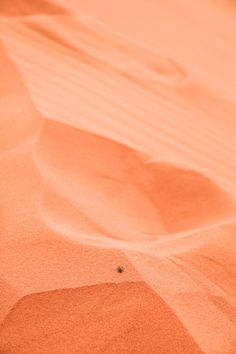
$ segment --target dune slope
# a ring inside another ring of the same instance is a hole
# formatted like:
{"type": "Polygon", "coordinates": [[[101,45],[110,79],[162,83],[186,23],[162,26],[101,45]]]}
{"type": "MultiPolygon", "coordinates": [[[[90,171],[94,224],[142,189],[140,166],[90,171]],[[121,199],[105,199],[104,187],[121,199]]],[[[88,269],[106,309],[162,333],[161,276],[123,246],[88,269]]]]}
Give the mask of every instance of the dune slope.
{"type": "Polygon", "coordinates": [[[210,0],[189,2],[182,0],[159,2],[151,0],[148,7],[144,1],[118,2],[111,7],[110,2],[69,0],[66,4],[59,0],[55,2],[18,0],[1,2],[0,7],[0,187],[0,322],[0,352],[4,354],[43,353],[184,353],[235,354],[236,350],[236,193],[235,94],[236,74],[235,70],[236,52],[232,44],[236,38],[236,27],[226,2],[216,5],[210,0]]]}
{"type": "Polygon", "coordinates": [[[76,289],[67,289],[27,296],[21,299],[14,307],[1,326],[0,352],[5,353],[29,353],[42,354],[50,353],[54,354],[71,353],[117,353],[124,352],[135,353],[139,352],[146,353],[181,353],[198,354],[202,353],[176,317],[167,306],[145,283],[139,282],[135,283],[104,284],[76,289]]]}

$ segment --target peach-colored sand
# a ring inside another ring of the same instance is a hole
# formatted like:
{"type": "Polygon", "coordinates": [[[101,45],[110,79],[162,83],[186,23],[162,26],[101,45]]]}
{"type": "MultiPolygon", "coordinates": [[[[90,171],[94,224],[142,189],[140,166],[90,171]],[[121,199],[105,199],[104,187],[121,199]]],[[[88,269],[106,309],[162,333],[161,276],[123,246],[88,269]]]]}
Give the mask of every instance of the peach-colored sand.
{"type": "Polygon", "coordinates": [[[58,0],[54,3],[38,0],[0,0],[0,164],[0,354],[120,353],[176,353],[236,354],[236,84],[236,6],[233,1],[193,0],[149,1],[137,0],[113,2],[106,0],[58,0]]]}

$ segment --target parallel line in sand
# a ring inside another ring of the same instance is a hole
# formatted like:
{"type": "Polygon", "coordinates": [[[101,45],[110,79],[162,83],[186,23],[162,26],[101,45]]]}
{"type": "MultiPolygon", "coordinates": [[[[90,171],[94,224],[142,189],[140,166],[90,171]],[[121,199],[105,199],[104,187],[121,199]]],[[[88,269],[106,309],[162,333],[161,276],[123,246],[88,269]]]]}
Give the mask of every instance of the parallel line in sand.
{"type": "MultiPolygon", "coordinates": [[[[69,81],[71,83],[71,80],[67,80],[65,82],[63,79],[63,85],[59,85],[62,87],[63,86],[67,86],[68,89],[72,89],[73,90],[71,91],[76,93],[78,89],[78,86],[72,84],[67,85],[67,82],[69,81]]],[[[180,133],[182,140],[183,140],[188,143],[193,141],[193,139],[187,140],[185,135],[181,135],[180,133]],[[185,141],[184,139],[185,137],[185,141]]],[[[215,146],[214,144],[213,146],[216,151],[218,146],[220,151],[221,151],[222,144],[221,143],[219,148],[219,141],[217,141],[215,146]]],[[[157,129],[162,130],[164,126],[165,130],[167,130],[168,130],[168,126],[167,129],[166,128],[166,122],[163,122],[165,123],[161,126],[156,126],[157,129]]],[[[147,128],[148,124],[140,119],[139,122],[139,123],[143,124],[143,129],[147,128]]],[[[57,74],[52,77],[52,80],[60,80],[57,74]]],[[[30,66],[31,61],[29,61],[22,56],[21,56],[23,59],[26,63],[28,62],[30,66]]],[[[118,107],[122,110],[127,113],[127,110],[124,109],[124,107],[118,107]]],[[[51,73],[49,72],[48,72],[47,68],[44,68],[45,72],[46,70],[47,75],[51,73]]],[[[176,135],[172,136],[175,138],[179,135],[175,132],[176,135]]],[[[197,140],[194,135],[194,140],[197,141],[197,140]]],[[[27,71],[28,73],[29,69],[27,66],[27,71]]],[[[208,143],[207,145],[209,146],[212,145],[208,143]]],[[[20,56],[18,55],[17,55],[19,59],[20,56]]],[[[137,120],[135,122],[137,125],[137,120]]],[[[94,94],[96,95],[96,91],[94,94]]],[[[158,120],[160,120],[159,118],[158,116],[158,120]]],[[[125,123],[127,124],[127,120],[125,123]]],[[[150,130],[151,132],[154,130],[150,130]]],[[[67,76],[66,79],[68,79],[67,76]]],[[[88,89],[87,86],[86,89],[88,89]]],[[[136,111],[135,114],[137,114],[136,111]]],[[[81,82],[80,85],[81,87],[81,82]]]]}
{"type": "MultiPolygon", "coordinates": [[[[205,149],[202,153],[201,152],[200,148],[196,149],[200,152],[200,154],[206,155],[207,154],[210,158],[211,156],[211,162],[212,160],[217,161],[219,161],[220,164],[224,165],[231,170],[229,166],[224,163],[224,161],[222,161],[216,158],[215,155],[210,156],[210,152],[206,153],[205,149]]],[[[170,140],[170,134],[168,134],[168,132],[163,131],[163,127],[158,127],[160,133],[161,129],[162,130],[165,137],[165,144],[168,145],[168,143],[171,147],[173,147],[173,143],[172,139],[169,143],[166,140],[166,138],[170,140]]],[[[40,75],[39,73],[32,72],[33,77],[34,79],[37,75],[39,80],[43,81],[44,79],[43,80],[44,75],[40,75]]],[[[148,130],[148,126],[147,125],[144,127],[140,127],[140,132],[142,131],[143,134],[143,129],[148,130]]],[[[149,133],[148,131],[147,134],[149,138],[153,135],[153,131],[151,129],[149,133]]],[[[182,145],[186,146],[186,141],[183,141],[176,145],[182,145]]],[[[180,149],[182,148],[178,149],[183,152],[188,154],[189,153],[185,150],[187,149],[180,149]]],[[[74,114],[79,113],[75,110],[71,110],[71,113],[74,114]]],[[[176,142],[176,135],[172,136],[175,140],[176,142]]],[[[128,121],[123,122],[127,125],[128,125],[128,121]]],[[[30,72],[30,68],[27,68],[27,71],[30,72]]],[[[85,98],[80,95],[79,97],[84,99],[85,98]]],[[[99,106],[99,111],[103,110],[99,106]]],[[[67,89],[71,88],[70,84],[67,89]]],[[[54,79],[58,79],[55,75],[54,79]]],[[[101,125],[101,121],[99,121],[99,125],[101,125]]],[[[159,143],[160,141],[160,137],[158,137],[159,143]]],[[[55,82],[56,86],[59,83],[55,82]]],[[[39,90],[37,94],[41,93],[39,90]]],[[[107,115],[107,113],[105,110],[105,115],[107,115]]],[[[135,124],[136,129],[137,128],[137,124],[135,124]]],[[[63,107],[61,107],[61,110],[63,110],[63,107]]],[[[231,173],[234,170],[233,167],[231,173]]],[[[69,107],[67,110],[70,111],[69,107]]],[[[89,105],[89,102],[86,103],[89,105]]],[[[55,105],[57,104],[55,101],[55,105]]],[[[97,121],[93,121],[94,123],[97,121]]],[[[25,65],[25,63],[22,64],[25,65]]],[[[49,101],[48,98],[47,101],[49,101]]],[[[137,123],[137,121],[134,122],[137,123]]],[[[152,137],[155,138],[155,136],[152,137]]],[[[40,89],[40,84],[39,87],[40,89]]],[[[77,87],[76,90],[77,92],[77,87]]],[[[114,120],[113,123],[114,125],[114,120]]],[[[194,151],[194,146],[193,149],[194,151]]]]}
{"type": "MultiPolygon", "coordinates": [[[[78,59],[73,51],[68,51],[71,57],[72,55],[76,58],[74,59],[65,54],[67,52],[68,52],[64,47],[64,49],[65,53],[63,53],[60,51],[56,50],[57,49],[61,47],[51,41],[48,41],[50,45],[51,46],[47,46],[44,42],[48,40],[43,41],[40,35],[38,35],[34,33],[34,36],[32,36],[32,31],[28,32],[26,31],[27,35],[22,37],[26,40],[30,38],[34,45],[35,43],[34,37],[38,38],[37,42],[37,46],[40,41],[46,51],[52,51],[52,54],[55,58],[59,56],[63,57],[63,61],[60,62],[64,62],[64,60],[68,61],[68,64],[74,64],[76,71],[78,71],[78,66],[80,66],[83,71],[86,69],[86,65],[83,65],[80,61],[79,63],[78,59]],[[52,48],[54,48],[55,47],[55,52],[52,48]]],[[[188,132],[188,133],[192,132],[191,128],[194,128],[194,131],[198,131],[200,136],[204,136],[204,135],[208,136],[213,140],[214,140],[215,134],[213,130],[215,126],[210,126],[211,131],[207,131],[209,130],[209,126],[204,126],[202,121],[197,124],[196,126],[191,119],[185,119],[184,124],[180,124],[182,129],[188,126],[188,124],[190,128],[188,132]],[[200,130],[199,129],[201,125],[203,125],[203,129],[199,131],[200,130]],[[211,133],[212,130],[212,135],[211,133]]],[[[150,93],[152,92],[146,92],[146,96],[148,93],[148,99],[152,98],[153,95],[155,99],[155,107],[157,103],[158,102],[156,102],[158,98],[159,102],[160,105],[160,99],[162,98],[163,103],[167,106],[172,106],[173,109],[173,104],[168,101],[167,101],[161,97],[156,97],[158,96],[150,93]]],[[[143,94],[145,93],[145,89],[141,90],[139,86],[135,86],[135,87],[132,87],[133,92],[131,93],[135,94],[139,93],[142,94],[142,100],[143,98],[143,94]]],[[[187,115],[185,114],[187,113],[182,111],[184,110],[180,110],[180,107],[176,106],[176,104],[174,104],[174,109],[180,111],[181,116],[183,114],[187,115]]],[[[22,30],[21,26],[20,28],[19,26],[17,34],[14,30],[14,35],[11,39],[12,40],[14,41],[14,36],[16,35],[17,37],[22,30]]],[[[180,129],[180,126],[177,122],[176,126],[173,121],[173,119],[170,123],[177,128],[180,129]]],[[[17,45],[21,46],[21,41],[15,41],[17,45]]],[[[122,90],[127,90],[127,89],[126,85],[123,85],[122,90]]],[[[29,46],[23,50],[25,51],[30,50],[30,46],[29,46]]],[[[63,71],[64,70],[60,70],[60,71],[61,72],[56,74],[62,75],[63,71]]],[[[119,90],[119,86],[118,86],[114,88],[116,91],[119,90]]],[[[95,74],[95,70],[92,75],[93,80],[96,73],[95,74]]],[[[137,104],[139,104],[140,100],[138,99],[136,100],[137,104]]],[[[110,84],[116,84],[113,80],[110,84]]],[[[97,80],[101,81],[101,77],[100,76],[97,80]]],[[[73,80],[73,74],[71,79],[71,76],[69,80],[73,80]]],[[[70,70],[70,66],[67,67],[68,71],[70,70]]],[[[106,81],[109,80],[109,77],[106,77],[106,81]]],[[[221,137],[224,132],[222,130],[221,132],[221,137]]],[[[38,55],[40,56],[41,52],[39,51],[38,55]]],[[[91,72],[91,67],[87,66],[90,70],[91,72]]],[[[224,144],[227,142],[223,141],[222,143],[224,144]]],[[[60,64],[61,63],[57,63],[57,65],[60,64]]],[[[130,90],[128,92],[130,95],[130,90]]],[[[225,136],[228,138],[228,135],[225,136]]],[[[85,74],[89,74],[88,72],[85,74]]],[[[189,116],[188,114],[188,118],[190,118],[189,116]]],[[[165,123],[166,125],[166,121],[165,119],[165,123]]],[[[166,119],[168,118],[167,116],[166,119]]]]}

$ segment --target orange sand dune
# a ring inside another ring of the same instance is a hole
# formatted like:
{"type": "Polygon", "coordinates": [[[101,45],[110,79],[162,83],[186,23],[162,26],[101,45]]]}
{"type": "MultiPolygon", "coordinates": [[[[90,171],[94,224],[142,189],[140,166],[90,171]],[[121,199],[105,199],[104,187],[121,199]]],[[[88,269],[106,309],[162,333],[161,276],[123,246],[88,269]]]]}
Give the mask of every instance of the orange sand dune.
{"type": "Polygon", "coordinates": [[[18,1],[2,1],[0,5],[0,127],[0,236],[0,352],[4,354],[45,353],[179,353],[234,354],[236,350],[236,172],[235,166],[236,158],[236,92],[235,49],[236,31],[234,6],[225,1],[215,3],[210,0],[188,2],[184,0],[152,1],[147,5],[143,0],[127,2],[87,1],[72,0],[55,2],[22,0],[18,1]]]}
{"type": "Polygon", "coordinates": [[[197,354],[202,352],[196,345],[176,317],[165,304],[148,286],[141,282],[131,283],[127,282],[118,285],[114,284],[104,284],[76,289],[66,289],[26,296],[17,303],[6,318],[1,328],[0,351],[6,353],[50,353],[54,354],[67,353],[135,353],[139,352],[146,353],[180,353],[184,352],[197,354]]]}
{"type": "Polygon", "coordinates": [[[27,16],[35,14],[54,14],[65,13],[65,12],[64,8],[59,5],[56,4],[46,0],[38,0],[30,1],[14,0],[14,2],[10,2],[7,0],[2,0],[0,6],[0,12],[1,16],[27,16]]]}

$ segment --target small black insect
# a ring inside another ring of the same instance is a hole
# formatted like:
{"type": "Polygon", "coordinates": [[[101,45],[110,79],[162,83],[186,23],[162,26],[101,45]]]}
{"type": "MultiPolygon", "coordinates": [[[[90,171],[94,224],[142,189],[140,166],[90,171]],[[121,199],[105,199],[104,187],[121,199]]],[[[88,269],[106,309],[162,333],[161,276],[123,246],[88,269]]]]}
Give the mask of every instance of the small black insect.
{"type": "Polygon", "coordinates": [[[120,266],[117,267],[117,272],[119,273],[123,273],[124,271],[124,267],[120,266]]]}

